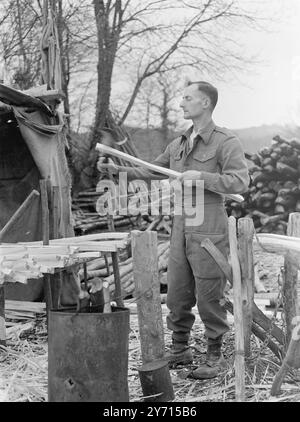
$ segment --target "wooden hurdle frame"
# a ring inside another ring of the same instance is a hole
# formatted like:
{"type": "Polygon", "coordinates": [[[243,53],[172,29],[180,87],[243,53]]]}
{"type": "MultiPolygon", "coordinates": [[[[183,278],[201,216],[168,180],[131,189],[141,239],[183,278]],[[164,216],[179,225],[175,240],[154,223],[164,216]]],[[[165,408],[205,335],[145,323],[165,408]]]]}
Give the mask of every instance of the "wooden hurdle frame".
{"type": "MultiPolygon", "coordinates": [[[[245,401],[245,362],[251,355],[251,333],[258,337],[283,362],[282,367],[274,381],[271,394],[279,394],[280,386],[289,367],[300,368],[300,333],[298,342],[291,337],[293,320],[297,313],[297,282],[295,257],[293,253],[288,253],[285,259],[285,277],[283,290],[289,303],[293,303],[294,307],[285,306],[284,310],[288,315],[289,326],[285,333],[259,309],[254,301],[254,261],[253,242],[255,232],[252,219],[248,218],[242,218],[237,221],[234,217],[228,217],[231,266],[228,261],[208,238],[204,240],[201,245],[214,259],[217,264],[233,287],[233,304],[227,299],[225,303],[225,308],[234,315],[235,329],[235,383],[236,401],[245,401]],[[291,338],[288,349],[286,347],[286,340],[291,338]]],[[[132,242],[134,262],[134,279],[136,287],[137,306],[140,331],[140,336],[143,364],[163,357],[164,347],[163,325],[161,320],[159,284],[156,261],[156,233],[151,231],[141,232],[135,231],[132,237],[132,242]],[[148,268],[147,273],[144,268],[148,268]]],[[[300,213],[292,213],[289,220],[289,235],[295,236],[298,232],[300,225],[300,213]]]]}

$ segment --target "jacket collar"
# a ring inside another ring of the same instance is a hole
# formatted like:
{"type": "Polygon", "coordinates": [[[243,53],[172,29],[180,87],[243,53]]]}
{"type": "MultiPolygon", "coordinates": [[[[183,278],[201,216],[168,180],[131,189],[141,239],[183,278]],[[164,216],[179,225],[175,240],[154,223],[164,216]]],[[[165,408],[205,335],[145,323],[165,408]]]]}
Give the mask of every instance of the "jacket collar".
{"type": "MultiPolygon", "coordinates": [[[[212,119],[206,126],[197,133],[202,139],[205,144],[208,144],[210,140],[211,136],[216,126],[212,119]]],[[[191,126],[181,137],[181,143],[188,139],[190,139],[189,138],[193,131],[193,126],[191,126]]]]}

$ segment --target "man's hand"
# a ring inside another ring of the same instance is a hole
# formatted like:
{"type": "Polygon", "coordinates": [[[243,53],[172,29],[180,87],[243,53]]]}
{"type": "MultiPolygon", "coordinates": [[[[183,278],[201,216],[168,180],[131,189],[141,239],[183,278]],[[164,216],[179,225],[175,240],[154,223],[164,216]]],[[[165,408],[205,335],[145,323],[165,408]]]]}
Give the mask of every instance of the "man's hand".
{"type": "Polygon", "coordinates": [[[199,171],[193,170],[189,170],[184,172],[176,179],[182,182],[186,180],[201,180],[201,172],[199,171]]]}
{"type": "Polygon", "coordinates": [[[115,164],[111,158],[104,157],[100,157],[97,163],[97,168],[100,172],[105,173],[105,172],[113,174],[118,174],[119,170],[118,171],[118,166],[115,164]]]}

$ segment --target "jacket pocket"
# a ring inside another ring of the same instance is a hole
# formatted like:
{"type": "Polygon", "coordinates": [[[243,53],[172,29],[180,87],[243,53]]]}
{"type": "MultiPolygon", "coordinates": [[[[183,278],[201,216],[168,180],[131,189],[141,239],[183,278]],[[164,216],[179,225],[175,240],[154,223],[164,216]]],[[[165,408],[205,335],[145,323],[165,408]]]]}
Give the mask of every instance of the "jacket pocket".
{"type": "Polygon", "coordinates": [[[199,151],[193,155],[193,158],[198,161],[202,162],[206,162],[207,161],[215,158],[216,156],[216,149],[212,149],[214,150],[204,151],[199,151]]]}
{"type": "Polygon", "coordinates": [[[201,246],[202,241],[208,237],[224,256],[227,260],[228,250],[228,238],[227,233],[222,234],[216,233],[203,234],[197,233],[185,233],[186,243],[186,249],[187,257],[192,269],[194,277],[210,279],[215,278],[223,277],[225,276],[209,253],[201,246]]]}

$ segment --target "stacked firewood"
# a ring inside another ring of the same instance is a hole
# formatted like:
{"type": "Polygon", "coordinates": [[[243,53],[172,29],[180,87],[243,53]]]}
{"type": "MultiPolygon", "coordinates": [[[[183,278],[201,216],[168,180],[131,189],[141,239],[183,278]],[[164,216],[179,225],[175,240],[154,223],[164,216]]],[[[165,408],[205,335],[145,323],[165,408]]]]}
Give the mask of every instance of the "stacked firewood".
{"type": "MultiPolygon", "coordinates": [[[[110,256],[93,260],[87,264],[86,275],[86,281],[89,286],[97,290],[97,285],[100,285],[104,281],[108,282],[110,293],[114,294],[115,288],[114,277],[112,263],[110,256]]],[[[121,282],[122,297],[134,295],[133,263],[132,257],[130,257],[119,263],[119,270],[121,282]]],[[[158,270],[161,284],[165,285],[167,282],[166,275],[169,252],[169,241],[159,243],[157,248],[158,260],[158,270]]],[[[85,275],[84,269],[80,269],[79,274],[80,279],[83,280],[85,275]]]]}
{"type": "MultiPolygon", "coordinates": [[[[76,234],[81,235],[92,233],[96,231],[105,231],[109,229],[107,216],[100,216],[96,210],[96,203],[101,194],[94,191],[85,191],[79,193],[72,203],[72,212],[74,223],[74,229],[76,234]]],[[[119,231],[129,231],[134,229],[143,230],[155,230],[164,234],[170,234],[172,222],[170,216],[134,215],[129,214],[127,215],[117,215],[113,216],[114,227],[119,231]]]]}
{"type": "Polygon", "coordinates": [[[269,147],[265,147],[260,149],[257,154],[246,154],[247,159],[251,160],[253,165],[249,170],[251,177],[251,184],[248,192],[244,195],[245,201],[241,204],[231,201],[227,202],[227,213],[238,218],[246,216],[253,218],[254,224],[258,232],[271,232],[285,235],[289,213],[300,211],[300,140],[296,139],[287,140],[277,135],[273,139],[273,144],[269,147]]]}

